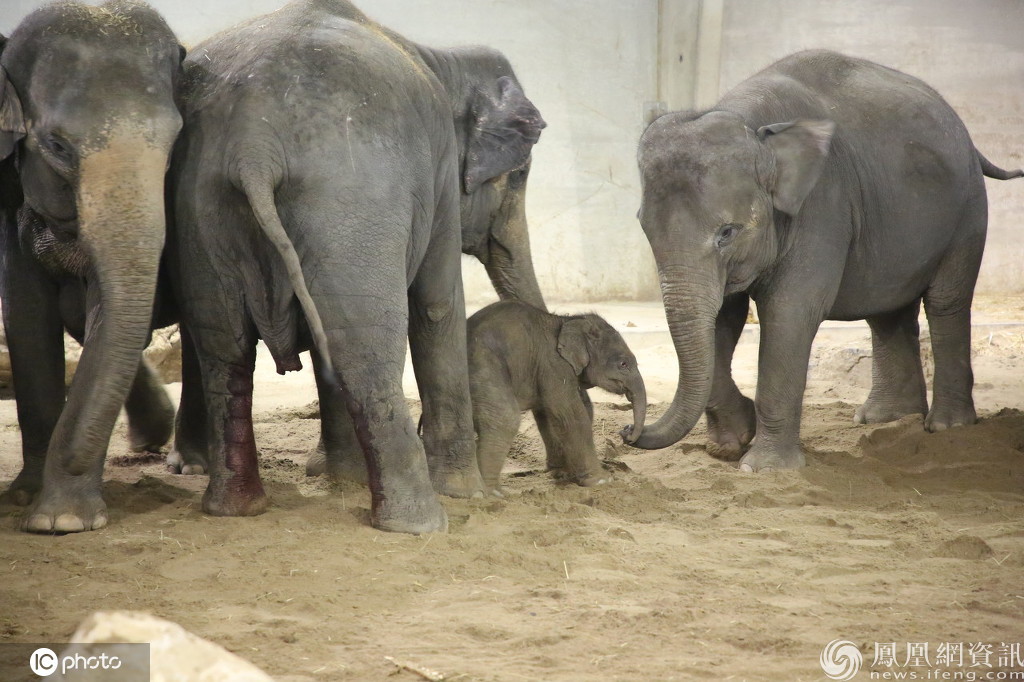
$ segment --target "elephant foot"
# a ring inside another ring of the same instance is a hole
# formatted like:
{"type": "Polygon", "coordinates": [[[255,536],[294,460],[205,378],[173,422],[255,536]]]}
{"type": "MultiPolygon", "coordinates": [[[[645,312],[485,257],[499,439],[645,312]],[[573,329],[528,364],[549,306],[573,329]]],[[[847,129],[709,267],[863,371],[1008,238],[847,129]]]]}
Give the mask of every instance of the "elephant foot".
{"type": "Polygon", "coordinates": [[[208,472],[205,458],[195,454],[184,453],[175,446],[168,452],[165,462],[170,473],[186,475],[202,475],[208,472]]]}
{"type": "Polygon", "coordinates": [[[855,411],[854,422],[858,424],[872,424],[892,422],[912,414],[924,414],[928,411],[927,404],[917,399],[911,399],[901,402],[881,400],[869,397],[867,401],[855,411]]]}
{"type": "Polygon", "coordinates": [[[483,498],[485,487],[478,469],[474,467],[467,471],[446,472],[437,476],[432,475],[433,488],[438,494],[456,498],[483,498]]]}
{"type": "Polygon", "coordinates": [[[555,468],[549,470],[554,479],[561,482],[574,483],[583,487],[592,487],[605,484],[611,480],[611,476],[599,468],[597,472],[574,473],[564,468],[555,468]]]}
{"type": "Polygon", "coordinates": [[[924,425],[927,432],[936,432],[959,426],[976,424],[977,420],[976,412],[972,401],[965,404],[959,404],[949,405],[936,402],[925,419],[924,425]]]}
{"type": "Polygon", "coordinates": [[[42,477],[40,473],[32,473],[23,469],[11,484],[9,490],[10,497],[14,504],[18,506],[28,506],[39,492],[42,486],[42,477]]]}
{"type": "Polygon", "coordinates": [[[319,476],[325,473],[327,464],[326,455],[323,451],[317,450],[312,453],[307,461],[306,470],[306,476],[311,477],[319,476]]]}
{"type": "Polygon", "coordinates": [[[722,408],[706,411],[708,430],[708,442],[706,447],[708,454],[725,461],[735,461],[740,458],[746,448],[754,438],[756,430],[756,413],[753,401],[745,396],[740,396],[740,403],[734,408],[722,408]]]}
{"type": "Polygon", "coordinates": [[[740,459],[739,470],[746,472],[766,472],[785,469],[796,469],[805,466],[806,459],[799,445],[787,449],[760,447],[756,444],[740,459]]]}
{"type": "Polygon", "coordinates": [[[609,475],[587,474],[577,478],[576,482],[579,486],[586,487],[592,487],[606,484],[610,479],[609,475]]]}
{"type": "Polygon", "coordinates": [[[362,452],[358,452],[351,455],[347,454],[341,457],[329,457],[323,450],[319,449],[311,454],[306,467],[306,476],[318,476],[324,474],[333,482],[353,482],[365,486],[369,486],[369,477],[365,459],[362,452]]]}
{"type": "Polygon", "coordinates": [[[26,514],[22,523],[22,530],[35,533],[69,533],[100,529],[107,525],[108,519],[105,504],[98,493],[83,495],[77,499],[69,499],[60,494],[43,497],[26,514]]]}
{"type": "Polygon", "coordinates": [[[250,486],[248,490],[221,491],[220,494],[213,492],[209,486],[203,496],[202,507],[203,511],[213,516],[254,516],[264,513],[269,505],[269,499],[265,493],[261,483],[257,480],[254,486],[250,486]]]}
{"type": "Polygon", "coordinates": [[[159,424],[140,426],[134,423],[129,423],[129,446],[132,452],[159,452],[169,441],[173,432],[173,419],[166,424],[159,424]]]}
{"type": "Polygon", "coordinates": [[[371,514],[371,523],[373,527],[384,531],[406,533],[416,535],[435,532],[447,532],[448,524],[447,514],[435,495],[431,494],[423,499],[407,501],[386,496],[374,496],[371,514]]]}

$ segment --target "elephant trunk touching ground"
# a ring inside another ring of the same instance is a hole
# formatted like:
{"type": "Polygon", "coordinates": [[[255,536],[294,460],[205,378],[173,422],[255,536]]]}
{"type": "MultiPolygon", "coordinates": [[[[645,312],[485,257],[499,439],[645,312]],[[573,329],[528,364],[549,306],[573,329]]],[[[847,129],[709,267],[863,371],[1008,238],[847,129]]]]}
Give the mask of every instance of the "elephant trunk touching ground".
{"type": "Polygon", "coordinates": [[[634,382],[629,385],[626,390],[626,397],[631,402],[633,410],[633,422],[627,442],[631,444],[642,436],[645,427],[647,400],[645,385],[638,371],[637,376],[634,382]]]}
{"type": "Polygon", "coordinates": [[[91,470],[104,457],[110,433],[127,395],[149,335],[155,289],[165,230],[163,183],[170,143],[156,144],[141,131],[131,130],[112,134],[100,149],[82,155],[77,193],[80,242],[91,257],[92,269],[88,294],[86,343],[74,383],[89,382],[90,391],[71,390],[53,442],[69,461],[65,462],[69,474],[79,475],[91,470]]]}
{"type": "MultiPolygon", "coordinates": [[[[679,378],[672,404],[657,422],[645,428],[630,444],[641,449],[657,449],[670,446],[688,434],[701,416],[710,396],[715,365],[715,322],[721,299],[721,289],[691,284],[694,268],[687,266],[658,264],[666,314],[679,365],[679,378]],[[690,273],[690,277],[684,277],[683,273],[690,273]]],[[[634,403],[635,423],[643,423],[636,419],[636,403],[634,403]]]]}

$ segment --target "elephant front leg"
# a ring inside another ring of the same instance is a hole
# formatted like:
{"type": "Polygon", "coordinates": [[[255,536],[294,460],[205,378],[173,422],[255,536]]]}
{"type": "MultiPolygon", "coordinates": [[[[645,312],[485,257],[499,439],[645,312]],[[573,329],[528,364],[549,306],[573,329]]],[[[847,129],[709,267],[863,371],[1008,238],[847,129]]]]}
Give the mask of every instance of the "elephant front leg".
{"type": "Polygon", "coordinates": [[[925,414],[928,410],[925,384],[920,355],[918,314],[920,309],[920,299],[910,305],[888,314],[867,318],[872,334],[872,387],[867,401],[857,409],[854,419],[855,423],[864,424],[890,422],[910,414],[925,414]]]}
{"type": "Polygon", "coordinates": [[[12,499],[18,505],[27,506],[42,487],[44,464],[50,441],[64,405],[64,360],[63,327],[57,304],[58,290],[38,272],[38,266],[17,253],[8,253],[4,278],[3,318],[12,371],[16,384],[15,397],[22,442],[23,467],[10,487],[12,499]]]}
{"type": "Polygon", "coordinates": [[[365,458],[355,432],[355,427],[346,407],[344,397],[339,387],[328,382],[323,375],[323,362],[318,353],[314,351],[312,357],[319,399],[321,430],[321,436],[316,450],[310,455],[306,469],[306,476],[316,476],[326,473],[333,480],[346,480],[368,486],[368,475],[365,458]]]}
{"type": "Polygon", "coordinates": [[[705,413],[708,427],[708,453],[717,458],[729,461],[737,460],[754,437],[756,428],[756,414],[753,401],[740,392],[731,376],[731,367],[734,351],[745,324],[749,308],[749,297],[744,293],[730,296],[725,299],[716,320],[715,343],[715,369],[711,392],[705,413]]]}
{"type": "Polygon", "coordinates": [[[202,503],[204,511],[214,516],[247,516],[262,513],[269,503],[260,479],[252,418],[253,373],[255,362],[255,349],[253,345],[240,362],[221,362],[203,358],[203,364],[205,377],[204,394],[208,402],[208,430],[211,447],[210,478],[202,503]]]}
{"type": "MultiPolygon", "coordinates": [[[[568,480],[587,487],[603,484],[610,480],[598,460],[593,438],[592,407],[589,398],[583,389],[578,389],[579,395],[568,396],[532,411],[545,447],[549,469],[556,478],[568,480]]],[[[549,397],[558,393],[546,392],[549,397]]]]}
{"type": "Polygon", "coordinates": [[[811,345],[821,318],[807,316],[811,305],[775,310],[770,306],[761,309],[761,342],[759,350],[758,382],[755,406],[757,420],[756,437],[751,448],[740,460],[740,469],[744,471],[764,471],[804,467],[805,458],[800,445],[799,436],[801,412],[811,345]]]}

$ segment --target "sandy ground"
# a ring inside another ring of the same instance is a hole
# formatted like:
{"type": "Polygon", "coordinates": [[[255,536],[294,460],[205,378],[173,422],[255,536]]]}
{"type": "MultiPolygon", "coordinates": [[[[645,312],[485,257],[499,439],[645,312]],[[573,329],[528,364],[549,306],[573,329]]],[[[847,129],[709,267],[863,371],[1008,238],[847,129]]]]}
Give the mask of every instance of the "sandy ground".
{"type": "MultiPolygon", "coordinates": [[[[368,526],[368,492],[358,487],[305,478],[304,465],[319,436],[311,372],[278,377],[266,355],[260,356],[256,406],[262,474],[274,504],[259,518],[210,518],[198,510],[206,478],[173,476],[157,461],[130,460],[122,423],[112,439],[105,489],[111,524],[101,531],[59,537],[26,535],[15,530],[21,510],[0,497],[0,642],[61,642],[89,612],[104,609],[141,609],[171,620],[255,662],[279,680],[423,680],[387,658],[438,671],[450,680],[823,680],[818,661],[823,645],[839,637],[857,643],[871,664],[876,642],[918,643],[981,642],[995,646],[1024,640],[1024,379],[1024,300],[978,301],[974,345],[979,425],[926,435],[918,417],[883,426],[855,426],[851,418],[870,385],[870,339],[863,324],[828,324],[819,335],[811,363],[802,434],[809,466],[799,471],[749,475],[705,454],[703,422],[683,442],[662,451],[641,452],[618,445],[614,434],[630,417],[626,403],[596,391],[595,438],[615,481],[596,490],[558,485],[543,472],[543,450],[534,424],[527,418],[506,469],[508,496],[501,500],[443,500],[450,516],[450,533],[416,537],[380,533],[368,526]]],[[[592,305],[626,335],[647,378],[654,419],[675,390],[676,366],[660,305],[592,305]]],[[[0,401],[0,489],[6,488],[21,464],[13,400],[0,401]]],[[[733,365],[740,388],[752,396],[755,381],[757,327],[748,326],[733,365]]]]}

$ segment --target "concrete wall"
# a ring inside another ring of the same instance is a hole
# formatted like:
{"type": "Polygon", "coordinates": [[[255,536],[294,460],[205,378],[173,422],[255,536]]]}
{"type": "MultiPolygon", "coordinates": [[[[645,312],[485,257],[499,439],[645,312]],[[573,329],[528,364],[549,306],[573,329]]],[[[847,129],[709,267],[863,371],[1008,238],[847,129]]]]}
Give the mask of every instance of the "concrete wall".
{"type": "MultiPolygon", "coordinates": [[[[434,46],[487,43],[504,51],[549,124],[535,150],[528,205],[535,262],[542,290],[554,302],[659,298],[653,258],[635,217],[640,195],[634,150],[646,116],[662,102],[671,109],[712,104],[722,92],[781,56],[803,48],[828,47],[879,61],[922,78],[943,93],[965,120],[980,150],[1002,167],[1024,167],[1024,2],[1017,0],[680,0],[363,0],[359,3],[369,15],[415,40],[434,46]]],[[[990,236],[979,289],[1024,291],[1024,182],[990,182],[990,236]]],[[[278,8],[285,0],[151,0],[187,45],[245,18],[278,8]]],[[[482,268],[468,257],[465,261],[467,299],[479,303],[495,298],[482,268]]],[[[8,33],[41,0],[0,0],[0,32],[8,33]]]]}
{"type": "MultiPolygon", "coordinates": [[[[643,102],[655,99],[657,0],[526,0],[356,0],[371,17],[421,43],[437,47],[484,43],[500,49],[509,57],[527,93],[549,124],[534,152],[527,204],[535,264],[542,291],[551,300],[655,299],[659,296],[652,255],[635,216],[639,203],[639,184],[635,162],[636,144],[643,127],[643,102]]],[[[166,18],[183,42],[190,45],[240,20],[279,8],[285,0],[149,0],[166,18]]],[[[497,299],[481,265],[467,257],[463,259],[468,301],[480,303],[497,299]]],[[[37,0],[0,0],[0,32],[8,33],[26,13],[44,3],[37,0]]]]}

